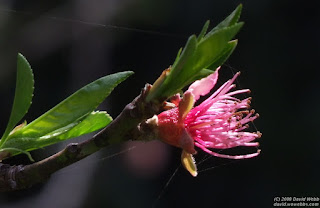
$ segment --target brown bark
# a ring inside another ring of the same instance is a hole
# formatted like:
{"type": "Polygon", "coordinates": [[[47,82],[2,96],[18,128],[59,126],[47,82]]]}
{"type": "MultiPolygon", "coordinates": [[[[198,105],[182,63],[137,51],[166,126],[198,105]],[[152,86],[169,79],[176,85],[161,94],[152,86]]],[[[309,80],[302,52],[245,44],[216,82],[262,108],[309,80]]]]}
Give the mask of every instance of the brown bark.
{"type": "Polygon", "coordinates": [[[46,181],[50,176],[54,172],[78,161],[94,153],[102,148],[115,143],[142,138],[147,132],[143,131],[142,132],[138,125],[155,114],[158,113],[162,102],[150,102],[148,103],[145,101],[146,95],[150,89],[150,85],[146,85],[141,94],[129,104],[124,109],[118,117],[114,120],[105,128],[91,138],[81,143],[71,143],[66,148],[55,154],[41,161],[28,165],[23,165],[11,166],[6,164],[0,163],[0,191],[3,192],[13,191],[27,188],[32,186],[32,185],[46,181]]]}

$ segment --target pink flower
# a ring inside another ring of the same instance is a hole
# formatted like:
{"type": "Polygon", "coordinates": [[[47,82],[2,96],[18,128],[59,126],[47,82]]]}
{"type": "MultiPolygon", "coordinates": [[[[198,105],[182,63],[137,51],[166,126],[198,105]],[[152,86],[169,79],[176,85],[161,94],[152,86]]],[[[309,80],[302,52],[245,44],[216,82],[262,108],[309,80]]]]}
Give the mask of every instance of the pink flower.
{"type": "Polygon", "coordinates": [[[251,97],[241,100],[233,96],[251,91],[247,89],[231,91],[235,86],[233,83],[240,73],[235,74],[233,78],[229,80],[224,84],[208,98],[199,105],[194,108],[194,103],[202,96],[208,94],[217,82],[219,67],[215,72],[206,78],[194,82],[184,94],[182,100],[178,94],[170,100],[177,106],[170,110],[165,111],[158,115],[158,135],[161,140],[172,145],[183,149],[181,158],[184,166],[193,176],[197,175],[196,166],[192,155],[196,153],[195,146],[212,155],[217,157],[233,159],[243,159],[255,157],[259,154],[260,150],[251,154],[233,156],[218,153],[210,149],[226,149],[241,146],[252,146],[257,147],[259,144],[253,141],[261,136],[261,132],[249,132],[243,131],[249,127],[248,123],[257,118],[259,114],[254,114],[254,110],[249,111],[251,97]]]}

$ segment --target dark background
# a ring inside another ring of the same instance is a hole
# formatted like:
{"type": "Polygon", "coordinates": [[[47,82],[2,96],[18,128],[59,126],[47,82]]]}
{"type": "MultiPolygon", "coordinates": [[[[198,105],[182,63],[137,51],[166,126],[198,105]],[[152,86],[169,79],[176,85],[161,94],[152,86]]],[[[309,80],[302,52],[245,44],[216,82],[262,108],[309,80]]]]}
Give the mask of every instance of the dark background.
{"type": "MultiPolygon", "coordinates": [[[[256,128],[263,133],[260,156],[249,160],[231,161],[212,157],[201,163],[204,153],[196,156],[199,166],[199,177],[193,178],[180,166],[180,150],[158,142],[144,143],[131,143],[112,146],[52,175],[48,182],[24,191],[0,194],[0,207],[137,207],[273,207],[274,197],[279,196],[299,197],[304,196],[320,197],[320,159],[319,152],[320,144],[318,127],[320,114],[319,105],[319,58],[320,38],[318,1],[266,0],[230,1],[203,0],[199,1],[185,0],[174,1],[170,0],[154,1],[143,0],[41,1],[2,1],[0,3],[0,131],[4,131],[9,115],[14,93],[16,56],[19,51],[25,55],[32,66],[35,76],[35,96],[26,120],[31,121],[84,85],[106,74],[127,70],[136,71],[135,75],[119,86],[100,108],[106,110],[114,117],[137,95],[146,82],[152,83],[165,68],[172,64],[179,47],[183,46],[189,35],[198,33],[208,18],[215,25],[230,13],[240,2],[244,4],[241,20],[247,23],[237,36],[239,43],[236,50],[222,69],[219,84],[230,78],[235,71],[242,71],[238,84],[243,88],[251,88],[253,98],[253,106],[261,116],[255,123],[256,128]],[[165,185],[176,169],[177,171],[170,183],[165,185]]],[[[65,143],[32,152],[35,159],[41,159],[65,147],[65,143]]],[[[12,163],[28,163],[26,156],[20,156],[8,161],[12,163]]],[[[88,136],[72,140],[76,141],[85,140],[88,136]]]]}

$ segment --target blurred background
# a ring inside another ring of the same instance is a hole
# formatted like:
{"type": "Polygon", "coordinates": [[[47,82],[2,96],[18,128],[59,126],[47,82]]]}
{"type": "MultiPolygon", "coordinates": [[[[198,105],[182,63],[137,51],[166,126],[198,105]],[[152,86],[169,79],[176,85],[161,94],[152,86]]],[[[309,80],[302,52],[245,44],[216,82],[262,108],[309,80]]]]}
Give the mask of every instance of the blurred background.
{"type": "MultiPolygon", "coordinates": [[[[0,132],[4,131],[9,116],[14,94],[17,52],[24,54],[32,66],[35,76],[35,94],[32,105],[25,119],[30,122],[42,114],[81,87],[102,76],[119,71],[132,70],[136,73],[113,91],[112,95],[98,108],[106,110],[115,118],[124,106],[137,96],[146,82],[153,83],[162,70],[172,64],[179,48],[183,46],[190,34],[198,34],[206,20],[210,18],[212,27],[225,18],[241,2],[244,6],[241,19],[246,24],[237,36],[239,43],[237,49],[222,68],[218,85],[230,78],[235,71],[242,71],[237,87],[252,89],[253,106],[261,116],[255,123],[256,128],[264,134],[260,142],[262,151],[259,157],[248,160],[235,161],[211,157],[204,160],[205,154],[200,153],[196,156],[200,176],[194,178],[180,166],[180,150],[157,141],[147,143],[131,142],[109,147],[77,163],[55,173],[47,182],[23,191],[0,194],[0,207],[46,208],[65,207],[205,207],[273,207],[274,197],[290,196],[295,197],[320,197],[320,157],[319,153],[320,143],[318,128],[320,114],[319,103],[319,59],[320,39],[318,1],[236,0],[198,0],[155,1],[139,0],[117,0],[32,1],[0,0],[0,7],[0,132]]],[[[67,142],[32,152],[34,159],[40,160],[62,149],[67,142]]],[[[28,159],[22,155],[5,161],[12,164],[28,164],[28,159]]],[[[88,139],[89,135],[68,141],[76,142],[88,139]]]]}

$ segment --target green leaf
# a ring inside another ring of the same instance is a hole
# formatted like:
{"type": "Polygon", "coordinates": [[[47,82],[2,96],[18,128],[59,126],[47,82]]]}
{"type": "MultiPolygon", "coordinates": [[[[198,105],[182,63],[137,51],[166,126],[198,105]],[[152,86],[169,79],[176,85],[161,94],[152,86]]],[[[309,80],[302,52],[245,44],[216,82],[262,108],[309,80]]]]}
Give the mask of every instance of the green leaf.
{"type": "Polygon", "coordinates": [[[233,26],[221,29],[215,33],[211,34],[212,35],[204,37],[202,40],[199,44],[195,53],[193,57],[194,61],[194,65],[193,67],[194,73],[213,64],[214,61],[219,57],[220,57],[224,50],[227,46],[229,41],[236,35],[243,25],[243,23],[238,23],[234,25],[233,26]]]}
{"type": "Polygon", "coordinates": [[[188,74],[190,74],[190,70],[192,70],[192,63],[189,62],[192,61],[192,57],[196,49],[197,43],[196,37],[197,36],[194,35],[190,36],[182,53],[179,59],[175,65],[173,65],[169,74],[169,75],[164,82],[164,86],[167,86],[163,89],[162,90],[162,94],[165,96],[171,95],[176,93],[176,92],[182,88],[178,87],[179,86],[183,86],[185,81],[188,77],[188,74]]]}
{"type": "Polygon", "coordinates": [[[189,62],[195,51],[197,43],[196,37],[197,36],[194,35],[190,36],[187,42],[185,47],[182,52],[180,56],[180,54],[181,48],[179,51],[175,62],[173,65],[169,74],[165,79],[164,83],[158,88],[151,93],[149,93],[146,99],[148,101],[160,95],[164,97],[176,93],[179,89],[175,86],[179,85],[181,86],[184,82],[187,77],[185,76],[189,73],[188,69],[183,68],[185,65],[190,66],[189,62]],[[174,78],[179,77],[179,80],[174,78]]]}
{"type": "Polygon", "coordinates": [[[1,139],[0,143],[0,147],[5,143],[10,132],[15,126],[24,116],[27,112],[31,104],[32,100],[33,93],[34,87],[34,80],[32,70],[28,62],[23,55],[19,53],[17,57],[17,76],[15,94],[13,105],[10,117],[5,131],[1,139]]]}
{"type": "Polygon", "coordinates": [[[197,39],[198,42],[201,41],[204,36],[205,35],[210,24],[210,22],[211,21],[207,20],[202,29],[197,39]]]}
{"type": "Polygon", "coordinates": [[[117,85],[134,73],[129,71],[130,72],[122,72],[106,76],[99,79],[85,86],[41,116],[20,130],[16,132],[15,136],[21,137],[25,137],[38,138],[45,135],[58,129],[66,127],[71,124],[81,120],[97,108],[100,103],[106,98],[117,85]]]}
{"type": "Polygon", "coordinates": [[[170,74],[170,76],[166,79],[170,80],[166,82],[168,82],[175,77],[180,74],[181,76],[181,73],[185,74],[189,73],[185,70],[182,71],[182,69],[187,63],[190,60],[196,49],[197,43],[196,37],[197,36],[193,35],[189,37],[189,38],[184,49],[183,50],[179,59],[172,67],[170,74]]]}
{"type": "Polygon", "coordinates": [[[242,4],[240,4],[230,15],[221,22],[206,35],[209,36],[219,30],[226,27],[229,27],[237,23],[240,17],[242,9],[242,4]]]}
{"type": "Polygon", "coordinates": [[[77,125],[65,133],[58,136],[57,135],[57,139],[61,140],[65,140],[70,138],[74,138],[85,134],[90,133],[103,128],[107,126],[112,120],[112,118],[110,115],[103,111],[95,111],[90,114],[83,120],[77,125]]]}
{"type": "Polygon", "coordinates": [[[236,44],[230,44],[229,41],[231,39],[237,34],[241,27],[242,27],[243,23],[237,23],[230,27],[225,28],[221,29],[215,33],[202,39],[199,43],[193,42],[197,44],[196,45],[195,50],[189,50],[189,52],[193,52],[193,54],[188,54],[184,60],[180,62],[183,57],[182,53],[181,58],[176,66],[172,68],[172,70],[167,78],[164,82],[165,87],[162,94],[168,96],[172,95],[187,85],[194,81],[196,77],[203,77],[204,73],[209,71],[202,71],[202,70],[210,67],[211,71],[216,69],[209,66],[221,64],[231,55],[236,44]],[[198,75],[201,71],[203,72],[198,75]]]}
{"type": "Polygon", "coordinates": [[[229,41],[227,45],[216,59],[214,60],[212,65],[208,67],[210,69],[203,69],[198,73],[194,75],[196,76],[191,77],[189,81],[187,82],[191,83],[195,81],[206,77],[213,73],[217,68],[218,67],[222,65],[229,57],[233,52],[237,45],[238,40],[232,40],[234,41],[229,41]]]}
{"type": "Polygon", "coordinates": [[[176,65],[179,60],[182,50],[182,48],[180,48],[178,52],[175,60],[173,64],[174,65],[176,65]]]}
{"type": "Polygon", "coordinates": [[[223,52],[220,53],[220,56],[215,59],[213,63],[210,67],[208,67],[209,69],[214,70],[218,67],[222,65],[230,56],[233,52],[236,47],[238,42],[237,40],[232,40],[234,41],[229,41],[227,45],[224,49],[223,52]]]}
{"type": "Polygon", "coordinates": [[[188,82],[192,83],[193,82],[195,81],[206,77],[213,73],[215,70],[216,69],[211,70],[207,69],[202,69],[201,71],[194,76],[192,77],[191,78],[188,82]]]}
{"type": "Polygon", "coordinates": [[[180,52],[175,60],[170,72],[163,73],[151,89],[149,94],[147,97],[147,101],[154,99],[160,101],[165,100],[198,78],[203,78],[206,74],[210,74],[215,68],[224,63],[231,54],[236,46],[236,42],[230,41],[239,31],[243,25],[243,22],[237,23],[241,13],[242,5],[239,5],[227,18],[205,35],[209,25],[209,21],[206,22],[199,35],[198,39],[193,35],[189,38],[180,56],[180,52]]]}
{"type": "Polygon", "coordinates": [[[128,72],[122,72],[103,77],[93,82],[82,88],[50,110],[26,126],[21,125],[11,132],[6,143],[0,148],[0,159],[2,159],[22,153],[47,146],[68,139],[92,132],[102,128],[109,124],[113,119],[105,112],[92,112],[111,92],[117,85],[123,81],[134,72],[128,72]]]}
{"type": "MultiPolygon", "coordinates": [[[[19,149],[21,151],[9,151],[11,156],[12,156],[32,150],[41,148],[69,139],[93,132],[105,127],[113,120],[106,112],[102,111],[95,111],[88,115],[83,120],[72,123],[65,127],[59,129],[55,131],[43,136],[38,138],[26,137],[18,137],[14,134],[10,135],[10,139],[4,144],[3,148],[1,148],[0,152],[4,152],[9,150],[10,148],[14,150],[19,149]]],[[[0,159],[4,159],[4,158],[8,157],[7,154],[0,154],[0,159]]]]}

